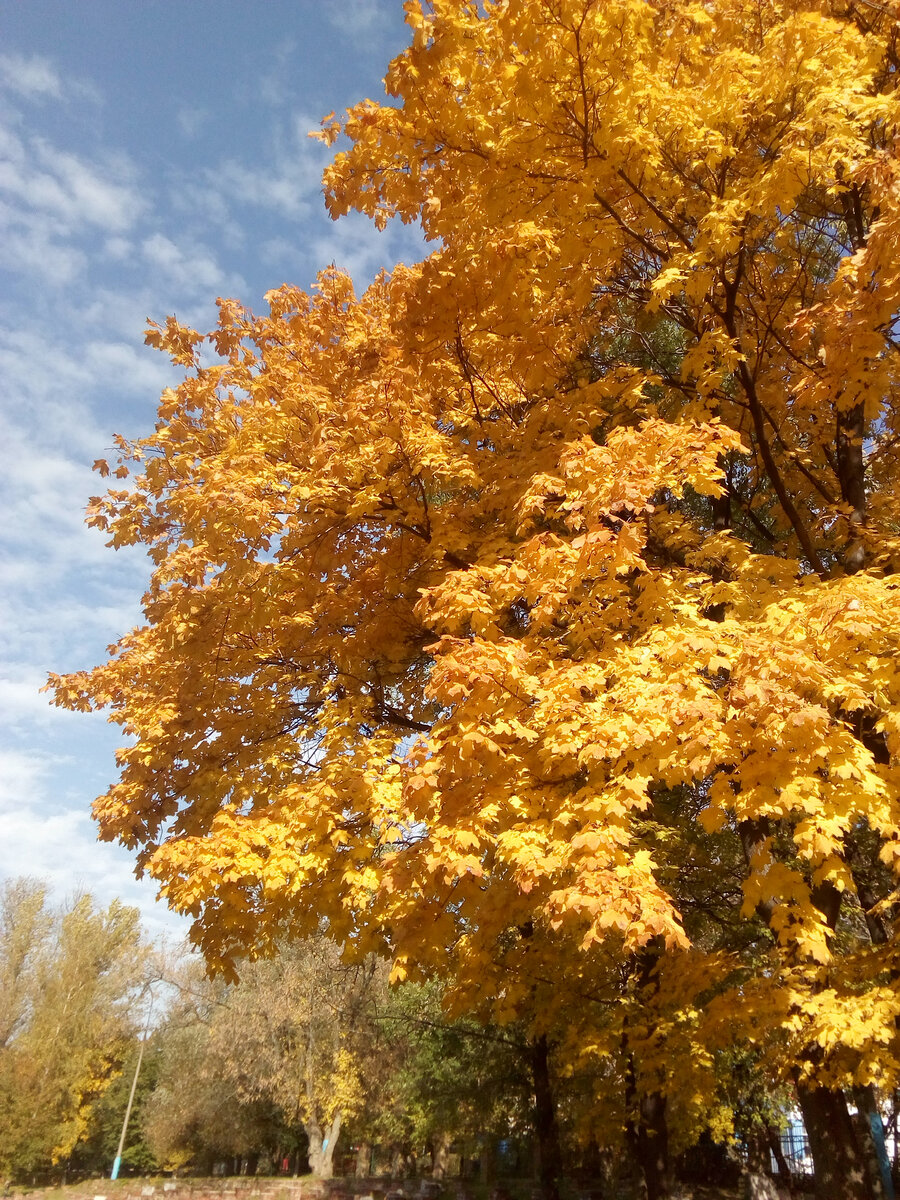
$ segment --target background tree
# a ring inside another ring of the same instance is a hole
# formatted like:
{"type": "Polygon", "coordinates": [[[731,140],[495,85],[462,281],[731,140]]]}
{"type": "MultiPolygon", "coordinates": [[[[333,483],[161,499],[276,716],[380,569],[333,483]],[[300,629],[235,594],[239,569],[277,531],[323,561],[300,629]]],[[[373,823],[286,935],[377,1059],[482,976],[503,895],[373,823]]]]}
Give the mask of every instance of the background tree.
{"type": "MultiPolygon", "coordinates": [[[[402,984],[381,995],[373,1020],[378,1069],[370,1074],[363,1107],[352,1125],[355,1137],[393,1149],[398,1157],[414,1169],[423,1155],[433,1179],[445,1178],[449,1173],[451,1145],[470,1157],[493,1158],[498,1143],[508,1139],[523,1148],[533,1136],[532,1089],[526,1038],[517,1029],[488,1027],[469,1018],[447,1019],[441,987],[435,981],[428,984],[402,984]]],[[[531,1162],[523,1163],[522,1174],[530,1174],[531,1162]]]]}
{"type": "MultiPolygon", "coordinates": [[[[115,1159],[140,1051],[140,1043],[134,1038],[122,1060],[120,1071],[94,1105],[89,1116],[83,1138],[75,1146],[69,1160],[70,1169],[79,1175],[100,1177],[108,1175],[115,1159]]],[[[157,1175],[162,1164],[153,1153],[143,1133],[142,1120],[145,1106],[157,1086],[159,1059],[157,1043],[151,1034],[142,1057],[122,1157],[120,1175],[157,1175]]]]}
{"type": "Polygon", "coordinates": [[[282,946],[278,958],[244,965],[240,984],[231,991],[227,1006],[219,1012],[212,1028],[212,1043],[225,1075],[233,1081],[241,1096],[272,1101],[288,1119],[302,1126],[307,1136],[310,1170],[320,1177],[330,1177],[342,1129],[362,1104],[364,1071],[378,1070],[377,1064],[362,1057],[369,1043],[366,1026],[371,1014],[372,991],[378,980],[378,966],[372,959],[360,964],[342,964],[338,946],[324,938],[282,946]]]}
{"type": "Polygon", "coordinates": [[[137,912],[114,901],[106,910],[98,910],[88,894],[53,912],[45,904],[43,889],[28,882],[16,881],[3,887],[3,975],[14,982],[3,1003],[15,1005],[5,1022],[10,1032],[0,1051],[0,1149],[4,1174],[20,1180],[47,1172],[52,1166],[68,1163],[77,1144],[85,1138],[95,1107],[118,1074],[134,1040],[137,996],[142,982],[143,948],[137,912]]]}
{"type": "Polygon", "coordinates": [[[49,935],[50,919],[46,907],[45,888],[36,880],[21,878],[5,882],[0,893],[0,1050],[5,1050],[28,1021],[35,990],[34,979],[40,948],[49,935]]]}
{"type": "Polygon", "coordinates": [[[269,1100],[247,1100],[229,1078],[212,1046],[209,1026],[200,1022],[183,1023],[183,1016],[176,1015],[160,1030],[158,1052],[159,1065],[156,1085],[141,1110],[141,1134],[157,1162],[168,1171],[188,1168],[201,1174],[212,1174],[218,1164],[226,1163],[229,1172],[245,1160],[255,1169],[269,1170],[286,1155],[296,1168],[298,1151],[305,1160],[305,1143],[300,1130],[290,1124],[269,1100]]]}
{"type": "Polygon", "coordinates": [[[239,1155],[279,1162],[285,1157],[308,1159],[311,1171],[325,1178],[332,1173],[334,1157],[346,1121],[360,1109],[367,1074],[382,1069],[369,1057],[372,1043],[369,1028],[374,989],[386,987],[386,978],[373,961],[360,965],[341,963],[338,948],[325,938],[283,946],[277,960],[242,963],[240,982],[207,981],[197,961],[184,964],[175,982],[180,995],[161,1034],[159,1081],[146,1109],[145,1132],[156,1153],[167,1160],[179,1155],[209,1164],[215,1159],[239,1155]]]}

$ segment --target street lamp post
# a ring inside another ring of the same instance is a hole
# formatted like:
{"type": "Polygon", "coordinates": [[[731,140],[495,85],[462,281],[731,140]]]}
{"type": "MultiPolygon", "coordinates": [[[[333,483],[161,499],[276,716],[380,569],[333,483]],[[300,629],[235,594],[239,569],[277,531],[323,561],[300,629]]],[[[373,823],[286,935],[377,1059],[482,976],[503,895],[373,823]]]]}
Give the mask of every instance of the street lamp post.
{"type": "Polygon", "coordinates": [[[150,1017],[152,1010],[152,994],[144,1030],[139,1045],[139,1052],[131,1087],[117,1150],[110,1176],[111,1181],[117,1180],[118,1176],[131,1112],[142,1062],[145,1045],[149,1034],[150,1017]]]}

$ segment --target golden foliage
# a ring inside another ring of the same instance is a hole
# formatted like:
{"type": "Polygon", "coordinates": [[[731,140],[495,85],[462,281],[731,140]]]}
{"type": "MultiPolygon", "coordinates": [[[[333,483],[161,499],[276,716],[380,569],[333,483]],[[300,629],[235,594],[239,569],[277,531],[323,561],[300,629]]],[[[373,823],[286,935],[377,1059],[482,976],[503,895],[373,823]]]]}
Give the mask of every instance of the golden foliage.
{"type": "MultiPolygon", "coordinates": [[[[699,994],[730,986],[721,1002],[742,1005],[741,1037],[765,1037],[803,1074],[815,1044],[820,1079],[897,1085],[897,955],[891,894],[900,856],[900,629],[898,599],[898,238],[896,28],[887,7],[858,12],[825,0],[511,0],[486,5],[407,2],[412,44],[388,70],[389,105],[367,101],[324,125],[324,140],[350,139],[325,174],[329,210],[420,222],[435,252],[380,278],[358,299],[341,271],[323,271],[310,294],[286,286],[269,294],[265,317],[223,299],[218,327],[204,337],[170,319],[147,334],[187,375],[163,396],[156,431],[119,449],[130,480],[91,502],[90,519],[115,545],[145,544],[155,565],[142,628],[130,632],[96,670],[52,679],[60,705],[107,709],[131,739],[119,753],[120,778],[94,808],[103,835],[135,848],[173,906],[195,917],[194,937],[214,967],[320,926],[360,949],[388,949],[397,979],[420,969],[451,974],[463,998],[509,1018],[533,1003],[540,972],[605,973],[651,944],[666,947],[658,1026],[698,1030],[699,994]],[[724,946],[700,912],[724,913],[735,932],[724,946]]],[[[649,1078],[663,1041],[654,1033],[641,1053],[649,1078]]]]}

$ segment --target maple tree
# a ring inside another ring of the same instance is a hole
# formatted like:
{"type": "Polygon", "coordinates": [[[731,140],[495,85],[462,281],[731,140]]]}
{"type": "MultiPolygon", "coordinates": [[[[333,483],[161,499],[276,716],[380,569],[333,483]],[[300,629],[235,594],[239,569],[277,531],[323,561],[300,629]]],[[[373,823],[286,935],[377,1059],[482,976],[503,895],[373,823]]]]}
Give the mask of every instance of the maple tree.
{"type": "Polygon", "coordinates": [[[682,1011],[701,1040],[759,1045],[773,1077],[793,1084],[805,1117],[822,1195],[876,1195],[843,1089],[893,1088],[900,1073],[895,918],[900,737],[898,585],[898,358],[897,4],[852,0],[521,0],[409,2],[412,42],[385,77],[394,104],[363,103],[322,127],[325,141],[349,140],[325,175],[329,209],[420,222],[435,252],[380,278],[358,299],[346,274],[326,270],[310,293],[286,286],[270,293],[264,317],[223,299],[217,328],[205,336],[170,319],[147,337],[186,371],[183,384],[164,393],[154,434],[119,446],[121,486],[92,501],[89,519],[117,545],[144,543],[155,565],[140,627],[95,671],[53,678],[58,704],[107,708],[132,739],[119,753],[120,778],[94,807],[102,835],[134,847],[173,905],[195,917],[194,937],[214,968],[327,925],[347,946],[390,953],[395,971],[449,974],[458,1003],[550,1033],[555,1011],[541,980],[625,978],[638,1001],[630,1028],[619,1028],[624,1112],[648,1155],[650,1196],[667,1194],[666,1142],[679,1083],[665,1056],[682,1011]],[[727,914],[729,937],[714,942],[688,908],[727,914]]]}

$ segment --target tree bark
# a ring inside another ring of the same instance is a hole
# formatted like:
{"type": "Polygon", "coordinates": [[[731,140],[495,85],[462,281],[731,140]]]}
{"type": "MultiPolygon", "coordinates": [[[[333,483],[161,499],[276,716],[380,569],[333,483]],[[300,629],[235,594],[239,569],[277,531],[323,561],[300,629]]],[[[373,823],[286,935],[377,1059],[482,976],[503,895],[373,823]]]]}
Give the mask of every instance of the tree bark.
{"type": "Polygon", "coordinates": [[[748,1139],[748,1149],[747,1164],[744,1176],[744,1188],[745,1200],[784,1200],[788,1193],[773,1177],[770,1168],[770,1153],[769,1140],[766,1132],[761,1131],[756,1133],[748,1139]]]}
{"type": "Polygon", "coordinates": [[[367,1177],[370,1173],[372,1147],[369,1142],[362,1142],[358,1145],[355,1169],[355,1175],[360,1178],[367,1177]]]}
{"type": "MultiPolygon", "coordinates": [[[[807,1133],[815,1171],[816,1195],[821,1200],[883,1200],[880,1182],[874,1177],[870,1166],[872,1134],[862,1140],[850,1114],[843,1093],[796,1080],[798,1099],[807,1133]]],[[[810,897],[831,932],[835,930],[844,896],[827,880],[810,889],[810,897]]],[[[743,821],[740,826],[740,835],[748,865],[772,830],[766,817],[743,821]]],[[[771,901],[759,905],[758,914],[771,926],[773,907],[771,901]]],[[[816,1047],[807,1050],[807,1063],[815,1065],[816,1047]]]]}
{"type": "Polygon", "coordinates": [[[452,1144],[452,1138],[447,1132],[441,1132],[434,1137],[432,1145],[432,1179],[443,1179],[447,1176],[449,1165],[450,1148],[452,1144]]]}
{"type": "Polygon", "coordinates": [[[858,1141],[865,1163],[870,1187],[877,1200],[894,1200],[894,1193],[886,1147],[883,1124],[873,1086],[853,1088],[853,1097],[857,1110],[855,1122],[858,1141]]]}
{"type": "Polygon", "coordinates": [[[864,405],[860,402],[845,411],[839,411],[837,424],[836,457],[842,500],[851,507],[851,536],[843,554],[843,565],[850,575],[865,567],[865,544],[858,534],[866,519],[865,462],[864,454],[865,426],[864,405]]]}
{"type": "Polygon", "coordinates": [[[639,1106],[639,1118],[636,1134],[637,1151],[646,1186],[647,1200],[666,1200],[671,1194],[671,1183],[669,1165],[667,1116],[667,1098],[658,1092],[641,1095],[639,1106]]]}
{"type": "Polygon", "coordinates": [[[321,1178],[331,1178],[333,1174],[333,1158],[336,1145],[341,1130],[342,1118],[338,1112],[325,1132],[317,1122],[309,1122],[306,1127],[309,1144],[308,1156],[312,1173],[321,1178]]]}
{"type": "Polygon", "coordinates": [[[880,1200],[872,1190],[864,1156],[860,1149],[851,1116],[843,1093],[797,1081],[797,1096],[809,1140],[811,1153],[815,1167],[815,1195],[820,1200],[880,1200]]]}
{"type": "Polygon", "coordinates": [[[779,1131],[773,1125],[766,1125],[766,1138],[770,1152],[777,1165],[779,1181],[790,1194],[791,1187],[791,1168],[784,1155],[779,1131]]]}
{"type": "Polygon", "coordinates": [[[539,1185],[542,1200],[559,1200],[559,1183],[562,1173],[562,1156],[556,1112],[549,1070],[549,1049],[546,1035],[542,1034],[530,1043],[530,1053],[535,1099],[535,1130],[538,1152],[539,1185]]]}
{"type": "MultiPolygon", "coordinates": [[[[626,1103],[630,1107],[637,1101],[637,1120],[630,1125],[627,1135],[633,1155],[642,1174],[646,1200],[667,1200],[671,1195],[671,1179],[669,1165],[667,1110],[667,1098],[661,1091],[638,1093],[633,1056],[629,1049],[626,1089],[626,1103]]],[[[661,941],[657,939],[641,950],[635,957],[639,992],[649,992],[656,988],[653,972],[659,961],[662,950],[661,941]]],[[[627,1029],[623,1039],[627,1046],[627,1029]]]]}

